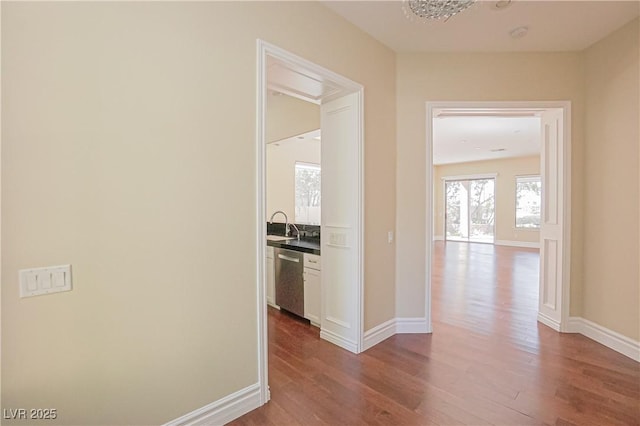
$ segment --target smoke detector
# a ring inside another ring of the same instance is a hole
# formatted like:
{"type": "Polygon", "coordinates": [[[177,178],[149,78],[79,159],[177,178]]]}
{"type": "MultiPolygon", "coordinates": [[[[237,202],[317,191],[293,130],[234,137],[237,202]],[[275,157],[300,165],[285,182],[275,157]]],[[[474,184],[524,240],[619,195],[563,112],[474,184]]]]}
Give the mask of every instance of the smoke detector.
{"type": "Polygon", "coordinates": [[[492,8],[495,10],[503,10],[510,6],[512,4],[512,0],[499,0],[495,2],[495,4],[492,3],[492,8]]]}
{"type": "Polygon", "coordinates": [[[529,28],[526,26],[521,26],[514,29],[509,32],[510,37],[514,39],[518,39],[523,37],[528,34],[529,28]]]}

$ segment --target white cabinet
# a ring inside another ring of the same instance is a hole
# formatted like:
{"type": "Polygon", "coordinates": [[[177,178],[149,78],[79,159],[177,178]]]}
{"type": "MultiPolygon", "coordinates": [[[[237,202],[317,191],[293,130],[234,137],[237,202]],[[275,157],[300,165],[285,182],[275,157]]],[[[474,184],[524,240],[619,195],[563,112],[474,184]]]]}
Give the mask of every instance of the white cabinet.
{"type": "Polygon", "coordinates": [[[277,308],[275,301],[275,275],[274,252],[274,248],[270,246],[266,246],[266,272],[267,294],[267,304],[277,308]]]}
{"type": "Polygon", "coordinates": [[[304,317],[310,320],[311,324],[318,326],[320,325],[321,311],[321,296],[320,271],[321,267],[320,256],[304,253],[304,317]]]}

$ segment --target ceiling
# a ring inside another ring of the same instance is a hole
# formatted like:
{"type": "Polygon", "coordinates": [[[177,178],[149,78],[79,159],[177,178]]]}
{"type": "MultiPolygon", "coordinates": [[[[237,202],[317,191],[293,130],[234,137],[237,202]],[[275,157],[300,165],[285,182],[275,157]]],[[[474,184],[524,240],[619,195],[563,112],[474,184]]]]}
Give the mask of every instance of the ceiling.
{"type": "Polygon", "coordinates": [[[302,143],[313,144],[321,142],[321,130],[317,129],[303,134],[280,140],[276,141],[268,142],[268,144],[275,146],[287,146],[291,144],[298,144],[302,143]]]}
{"type": "Polygon", "coordinates": [[[540,153],[540,117],[533,113],[529,113],[522,116],[472,115],[450,115],[444,114],[433,119],[433,164],[437,165],[537,155],[540,153]]]}
{"type": "Polygon", "coordinates": [[[540,0],[534,1],[512,0],[508,7],[498,10],[495,1],[478,1],[470,8],[446,21],[425,22],[421,20],[409,20],[405,14],[402,0],[390,1],[322,1],[325,5],[381,42],[397,52],[454,51],[496,52],[517,51],[577,51],[585,49],[639,15],[640,2],[636,0],[618,1],[566,1],[540,0]],[[523,26],[528,27],[527,35],[515,39],[509,35],[510,31],[523,26]]]}

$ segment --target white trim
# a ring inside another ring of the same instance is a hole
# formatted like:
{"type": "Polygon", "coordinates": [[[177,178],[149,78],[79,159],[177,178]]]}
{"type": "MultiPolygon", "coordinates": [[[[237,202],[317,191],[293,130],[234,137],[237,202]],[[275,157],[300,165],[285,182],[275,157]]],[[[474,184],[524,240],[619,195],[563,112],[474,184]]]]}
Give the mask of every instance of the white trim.
{"type": "Polygon", "coordinates": [[[364,333],[364,337],[363,352],[370,348],[376,345],[386,339],[396,334],[396,319],[394,318],[383,323],[369,330],[364,333]]]}
{"type": "Polygon", "coordinates": [[[268,384],[268,338],[266,285],[267,286],[266,272],[265,243],[267,231],[265,218],[266,198],[265,172],[266,168],[266,130],[265,121],[266,101],[265,97],[267,85],[266,76],[266,58],[267,50],[261,40],[257,40],[257,67],[256,134],[256,211],[256,269],[257,319],[258,381],[260,392],[260,406],[269,401],[270,395],[268,384]]]}
{"type": "Polygon", "coordinates": [[[166,423],[164,426],[198,426],[223,425],[261,406],[261,387],[260,383],[256,383],[207,405],[166,423]]]}
{"type": "Polygon", "coordinates": [[[426,202],[425,221],[426,225],[425,294],[425,315],[430,328],[431,324],[431,271],[433,231],[434,224],[433,205],[435,195],[433,189],[433,171],[434,167],[432,159],[433,135],[432,133],[434,110],[439,108],[496,109],[548,109],[561,108],[563,112],[563,126],[564,130],[563,147],[564,152],[563,177],[564,184],[563,209],[564,213],[563,224],[563,265],[561,319],[560,323],[555,322],[549,323],[545,322],[548,318],[539,318],[540,321],[552,327],[557,325],[562,332],[568,323],[570,303],[571,220],[571,147],[572,143],[571,134],[571,101],[493,101],[485,102],[463,101],[430,101],[425,103],[426,107],[426,165],[427,169],[426,178],[426,202]]]}
{"type": "Polygon", "coordinates": [[[563,110],[563,122],[564,136],[563,134],[564,162],[563,166],[564,172],[564,194],[563,201],[564,205],[563,232],[563,243],[564,248],[563,269],[562,296],[561,323],[561,332],[567,326],[570,313],[570,293],[571,252],[571,202],[572,198],[571,193],[571,178],[572,174],[571,163],[572,142],[571,135],[572,123],[571,119],[572,115],[571,105],[571,101],[562,101],[557,103],[563,110]]]}
{"type": "Polygon", "coordinates": [[[537,321],[551,328],[556,331],[561,331],[561,324],[554,319],[540,312],[538,312],[537,321]]]}
{"type": "Polygon", "coordinates": [[[568,323],[567,324],[565,328],[565,332],[568,333],[576,333],[581,334],[582,324],[583,318],[579,317],[569,317],[568,323]]]}
{"type": "Polygon", "coordinates": [[[266,60],[268,56],[306,69],[325,79],[338,85],[343,91],[335,96],[343,96],[350,93],[358,93],[358,174],[358,184],[359,200],[355,238],[358,244],[356,256],[358,263],[357,291],[356,322],[355,326],[357,337],[355,342],[336,338],[328,333],[321,331],[321,337],[355,353],[359,353],[364,343],[364,186],[364,86],[332,71],[304,59],[270,43],[257,39],[256,133],[256,186],[257,190],[256,235],[257,286],[258,376],[260,387],[260,399],[261,405],[269,401],[270,395],[268,384],[268,343],[265,252],[264,243],[266,237],[265,206],[266,202],[265,181],[265,160],[266,156],[265,129],[265,119],[267,83],[266,60]]]}
{"type": "Polygon", "coordinates": [[[357,144],[358,154],[358,195],[359,201],[357,215],[357,230],[358,251],[356,254],[358,260],[357,291],[357,296],[358,304],[356,307],[358,313],[357,317],[358,321],[357,328],[357,354],[363,350],[364,343],[365,305],[364,285],[365,273],[365,201],[365,145],[364,140],[365,136],[364,109],[364,86],[358,84],[347,80],[351,84],[355,84],[359,86],[358,95],[358,140],[357,144]]]}
{"type": "MultiPolygon", "coordinates": [[[[426,186],[425,190],[426,228],[427,231],[425,237],[426,242],[425,261],[425,315],[424,319],[426,323],[425,329],[430,332],[432,328],[431,313],[431,295],[432,287],[431,283],[433,236],[435,232],[434,207],[437,202],[435,198],[434,183],[433,144],[432,138],[433,128],[433,111],[434,105],[428,102],[426,104],[426,150],[426,186]]],[[[446,218],[443,222],[443,235],[446,241],[446,218]]],[[[446,183],[442,181],[444,195],[445,187],[446,183]]],[[[446,202],[444,207],[446,210],[446,202]]]]}
{"type": "Polygon", "coordinates": [[[444,241],[445,239],[443,235],[434,235],[433,237],[433,241],[444,241]]]}
{"type": "Polygon", "coordinates": [[[441,179],[443,181],[449,181],[470,180],[491,179],[495,179],[498,177],[498,173],[486,173],[482,174],[461,175],[453,176],[442,176],[441,179]]]}
{"type": "Polygon", "coordinates": [[[396,334],[425,334],[433,332],[428,328],[428,323],[426,318],[393,318],[366,331],[364,334],[364,341],[363,350],[367,350],[390,337],[396,334]]]}
{"type": "Polygon", "coordinates": [[[356,354],[360,352],[358,343],[344,338],[328,330],[321,329],[320,334],[320,338],[327,341],[332,343],[340,347],[356,354]]]}
{"type": "Polygon", "coordinates": [[[640,342],[623,335],[584,318],[580,317],[569,317],[566,327],[566,332],[573,333],[579,333],[607,347],[640,363],[640,342]]]}
{"type": "Polygon", "coordinates": [[[426,318],[396,318],[396,334],[423,334],[432,332],[431,325],[430,321],[426,318]]]}
{"type": "Polygon", "coordinates": [[[508,240],[495,240],[494,244],[496,245],[503,246],[520,247],[525,248],[535,248],[539,249],[540,247],[540,243],[538,242],[513,241],[508,240]]]}

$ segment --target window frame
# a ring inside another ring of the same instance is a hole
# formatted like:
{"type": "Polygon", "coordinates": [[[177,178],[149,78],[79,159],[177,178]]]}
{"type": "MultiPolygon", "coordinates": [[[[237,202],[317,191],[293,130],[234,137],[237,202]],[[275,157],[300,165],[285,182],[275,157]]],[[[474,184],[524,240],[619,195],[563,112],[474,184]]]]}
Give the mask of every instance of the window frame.
{"type": "Polygon", "coordinates": [[[515,194],[514,205],[514,226],[516,230],[523,231],[540,231],[542,226],[542,178],[541,174],[531,174],[527,175],[515,175],[515,185],[514,190],[515,194]],[[525,181],[522,183],[531,182],[539,182],[541,191],[540,198],[540,218],[538,226],[525,227],[518,224],[518,186],[521,181],[525,181]]]}
{"type": "MultiPolygon", "coordinates": [[[[316,226],[320,226],[320,220],[317,224],[315,223],[310,223],[307,217],[307,221],[299,221],[297,215],[297,195],[296,197],[297,189],[297,172],[300,165],[300,168],[314,169],[318,171],[320,175],[320,183],[321,181],[321,164],[314,163],[302,161],[295,161],[294,166],[294,219],[294,223],[304,224],[316,226]]],[[[320,186],[320,198],[321,196],[321,184],[320,186]]],[[[317,208],[321,209],[321,201],[319,207],[317,208]]]]}

